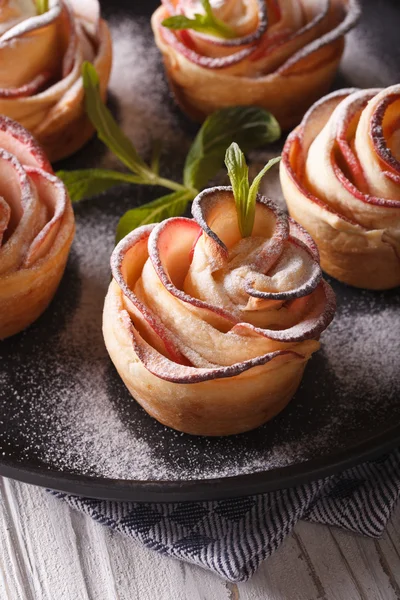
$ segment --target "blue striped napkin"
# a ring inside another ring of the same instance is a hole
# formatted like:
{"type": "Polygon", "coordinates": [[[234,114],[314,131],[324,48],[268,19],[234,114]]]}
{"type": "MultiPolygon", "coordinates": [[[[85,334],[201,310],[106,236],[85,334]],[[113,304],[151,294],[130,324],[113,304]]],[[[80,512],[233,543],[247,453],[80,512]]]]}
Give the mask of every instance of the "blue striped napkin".
{"type": "Polygon", "coordinates": [[[70,506],[87,514],[96,521],[133,538],[147,547],[167,555],[205,567],[232,582],[242,582],[252,576],[261,562],[273,553],[292,530],[299,519],[336,526],[374,538],[382,534],[400,493],[400,449],[377,459],[360,465],[333,476],[288,489],[247,497],[216,501],[176,503],[145,503],[105,501],[78,497],[58,492],[51,492],[57,497],[67,502],[70,506]]]}

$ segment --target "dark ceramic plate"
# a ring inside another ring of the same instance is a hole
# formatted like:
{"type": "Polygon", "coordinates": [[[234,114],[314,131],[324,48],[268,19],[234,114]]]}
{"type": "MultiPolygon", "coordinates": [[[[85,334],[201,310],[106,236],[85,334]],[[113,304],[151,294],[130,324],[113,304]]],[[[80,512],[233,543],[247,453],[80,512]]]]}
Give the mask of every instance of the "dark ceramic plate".
{"type": "MultiPolygon", "coordinates": [[[[102,197],[83,203],[76,208],[77,234],[66,272],[54,301],[44,315],[28,330],[0,344],[0,474],[63,491],[100,498],[158,501],[221,498],[260,492],[290,486],[329,474],[381,454],[400,443],[400,384],[399,351],[400,329],[400,290],[383,293],[362,292],[332,281],[338,300],[338,311],[335,321],[323,336],[321,349],[309,363],[300,389],[288,407],[274,420],[253,432],[227,438],[201,438],[178,433],[163,426],[151,418],[132,400],[108,358],[101,335],[101,315],[104,297],[110,276],[108,265],[117,218],[129,207],[156,197],[157,190],[117,189],[102,197]]],[[[395,1],[379,3],[379,19],[374,18],[377,2],[364,2],[365,18],[349,42],[350,51],[344,61],[340,83],[368,86],[396,83],[400,53],[397,43],[397,26],[400,10],[395,1]]],[[[149,3],[134,3],[134,8],[124,9],[124,3],[113,2],[114,21],[133,19],[132,31],[146,37],[148,46],[126,36],[118,42],[118,57],[122,56],[122,46],[148,49],[159,75],[150,84],[157,87],[157,97],[188,137],[189,125],[175,112],[167,95],[157,53],[153,51],[147,22],[134,20],[150,11],[149,3]]],[[[105,158],[99,143],[93,142],[65,166],[101,163],[105,158]]],[[[184,157],[178,152],[163,168],[178,171],[184,157]]],[[[117,94],[113,107],[125,118],[117,94]]],[[[132,112],[141,98],[132,96],[132,112]]],[[[154,127],[161,128],[166,124],[158,118],[154,127]]],[[[149,103],[145,97],[143,111],[149,103]]]]}

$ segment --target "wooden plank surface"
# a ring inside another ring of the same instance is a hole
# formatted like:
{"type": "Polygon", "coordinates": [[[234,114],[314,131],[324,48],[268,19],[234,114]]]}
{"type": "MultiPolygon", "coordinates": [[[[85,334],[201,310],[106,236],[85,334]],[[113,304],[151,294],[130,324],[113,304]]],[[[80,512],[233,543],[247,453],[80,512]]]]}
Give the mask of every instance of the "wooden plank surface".
{"type": "Polygon", "coordinates": [[[293,534],[269,560],[265,561],[255,576],[248,582],[235,586],[204,570],[160,555],[74,511],[39,488],[0,478],[0,600],[393,600],[400,599],[400,505],[396,510],[382,540],[371,540],[335,529],[302,522],[298,524],[293,534]]]}

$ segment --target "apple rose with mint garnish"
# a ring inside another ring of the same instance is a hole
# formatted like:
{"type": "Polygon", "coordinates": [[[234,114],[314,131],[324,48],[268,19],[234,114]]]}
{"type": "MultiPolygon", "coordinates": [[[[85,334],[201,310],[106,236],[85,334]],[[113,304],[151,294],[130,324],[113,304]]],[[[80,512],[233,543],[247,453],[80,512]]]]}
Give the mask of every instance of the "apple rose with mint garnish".
{"type": "Polygon", "coordinates": [[[268,199],[257,194],[261,177],[276,160],[270,162],[249,187],[247,164],[238,146],[232,143],[225,158],[233,187],[216,187],[201,192],[194,201],[192,209],[194,220],[182,217],[170,218],[158,224],[142,226],[128,234],[115,248],[111,260],[113,278],[105,302],[103,320],[104,339],[111,358],[130,392],[149,414],[164,424],[187,433],[203,435],[228,435],[250,430],[264,423],[283,409],[296,391],[309,358],[319,347],[319,337],[332,320],[335,309],[334,295],[328,284],[322,280],[317,250],[309,235],[268,199]]]}
{"type": "Polygon", "coordinates": [[[31,132],[42,145],[52,162],[67,156],[79,149],[92,135],[94,131],[84,112],[84,94],[81,76],[81,68],[84,60],[92,61],[99,75],[102,98],[105,96],[110,73],[112,52],[110,35],[106,22],[100,18],[99,5],[97,0],[16,0],[0,0],[0,112],[18,121],[31,132]]]}
{"type": "Polygon", "coordinates": [[[288,138],[284,148],[281,170],[282,189],[291,215],[309,231],[319,248],[322,268],[329,274],[343,282],[361,288],[381,290],[393,288],[400,285],[400,84],[384,89],[340,90],[325,97],[311,108],[300,125],[288,138]]]}
{"type": "Polygon", "coordinates": [[[176,98],[184,112],[196,120],[202,120],[218,108],[233,105],[257,105],[272,111],[283,129],[295,126],[312,103],[328,91],[338,67],[344,48],[344,34],[356,24],[360,13],[358,0],[165,0],[152,16],[152,26],[156,43],[162,53],[169,81],[176,98]]]}
{"type": "Polygon", "coordinates": [[[31,135],[19,124],[4,116],[0,116],[0,340],[10,336],[24,329],[39,317],[52,299],[64,271],[75,228],[72,207],[64,185],[53,173],[51,166],[42,150],[31,135]]]}

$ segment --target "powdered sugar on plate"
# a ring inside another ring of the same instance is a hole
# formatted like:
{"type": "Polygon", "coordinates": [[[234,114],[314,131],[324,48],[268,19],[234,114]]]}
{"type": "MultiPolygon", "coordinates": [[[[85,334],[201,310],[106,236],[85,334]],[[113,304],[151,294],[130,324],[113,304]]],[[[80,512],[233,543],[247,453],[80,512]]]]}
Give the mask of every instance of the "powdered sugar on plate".
{"type": "Polygon", "coordinates": [[[400,377],[398,343],[400,336],[400,292],[378,293],[357,291],[334,283],[339,303],[337,318],[322,337],[322,349],[310,360],[299,392],[283,413],[260,429],[244,435],[218,439],[193,437],[170,430],[149,417],[130,396],[107,355],[101,331],[103,301],[110,278],[109,258],[113,245],[113,232],[118,216],[131,201],[119,191],[77,207],[77,233],[67,271],[55,300],[44,316],[26,332],[3,343],[1,347],[1,370],[0,409],[3,415],[3,424],[0,431],[0,451],[22,462],[67,472],[118,479],[151,480],[187,480],[223,477],[252,473],[300,463],[317,456],[329,455],[362,441],[400,420],[400,377]]]}
{"type": "Polygon", "coordinates": [[[393,398],[398,394],[398,387],[400,375],[400,306],[386,306],[381,304],[376,297],[372,299],[361,295],[361,303],[366,309],[365,313],[355,315],[347,307],[342,310],[340,315],[332,325],[324,347],[329,367],[337,379],[340,386],[342,403],[345,398],[356,396],[360,386],[369,391],[371,395],[393,398]]]}
{"type": "MultiPolygon", "coordinates": [[[[352,448],[400,423],[400,292],[374,293],[354,290],[333,282],[338,299],[337,317],[322,337],[322,348],[308,364],[300,389],[285,411],[268,424],[251,433],[219,439],[194,437],[170,430],[149,417],[130,396],[107,355],[101,332],[102,307],[110,277],[109,258],[114,245],[114,232],[119,217],[128,208],[155,198],[160,191],[130,186],[113,190],[97,199],[82,203],[76,208],[77,232],[67,270],[55,299],[41,319],[25,332],[0,344],[0,457],[22,465],[111,479],[156,480],[174,481],[224,477],[265,471],[302,463],[316,457],[331,457],[345,448],[352,448]]],[[[165,167],[180,174],[191,135],[185,133],[180,116],[171,103],[158,52],[153,45],[148,21],[125,21],[121,24],[111,23],[115,42],[114,66],[111,88],[124,129],[143,153],[149,153],[152,139],[162,139],[165,147],[165,167]]],[[[73,159],[76,168],[83,166],[83,158],[90,165],[115,167],[115,160],[94,142],[73,159]]],[[[275,199],[279,190],[275,169],[274,183],[263,189],[275,199]]],[[[279,153],[277,148],[258,156],[259,162],[279,153]]]]}
{"type": "MultiPolygon", "coordinates": [[[[147,21],[127,19],[121,22],[112,19],[110,23],[113,41],[113,66],[108,92],[118,100],[118,117],[123,126],[124,133],[131,139],[140,154],[149,154],[154,143],[159,142],[171,152],[177,151],[179,155],[190,146],[190,138],[182,129],[177,113],[170,109],[173,101],[169,101],[169,93],[163,70],[160,66],[160,57],[159,52],[148,32],[149,26],[147,21]]],[[[102,162],[102,168],[121,168],[121,163],[111,153],[107,153],[102,162]]]]}

